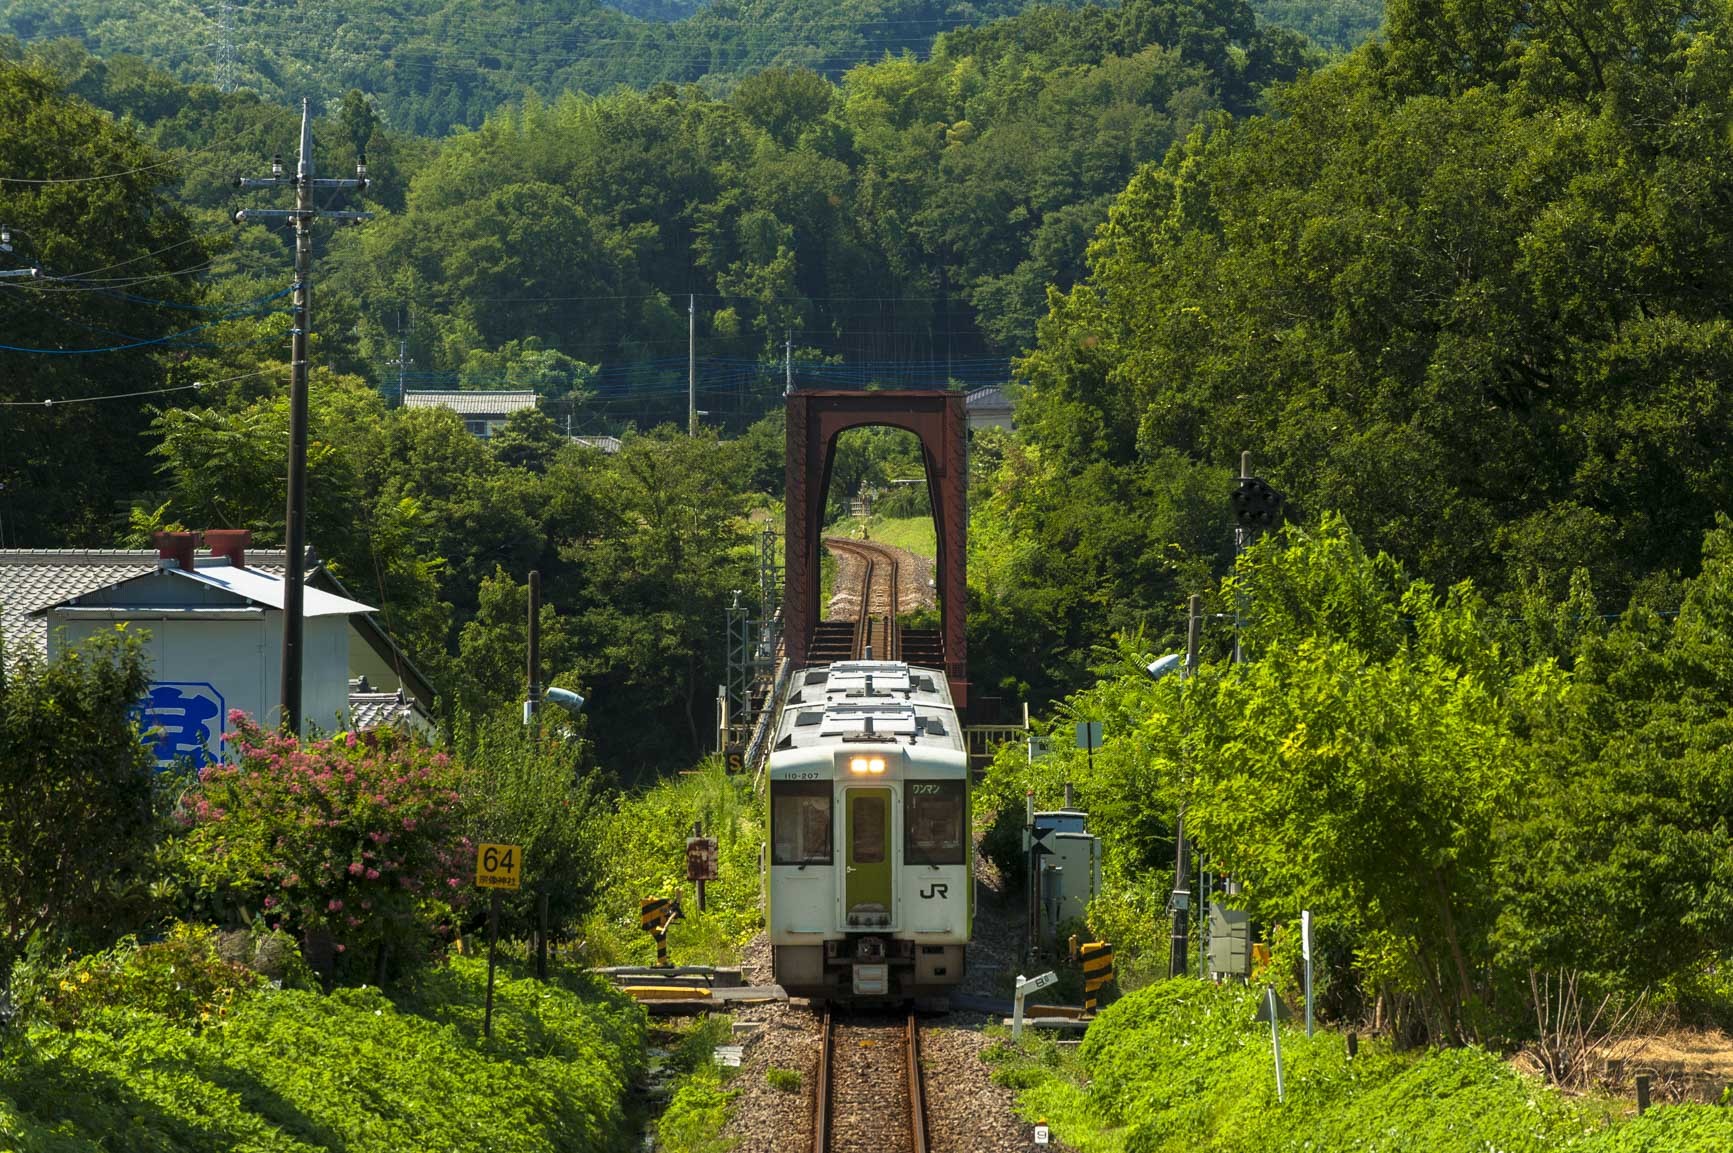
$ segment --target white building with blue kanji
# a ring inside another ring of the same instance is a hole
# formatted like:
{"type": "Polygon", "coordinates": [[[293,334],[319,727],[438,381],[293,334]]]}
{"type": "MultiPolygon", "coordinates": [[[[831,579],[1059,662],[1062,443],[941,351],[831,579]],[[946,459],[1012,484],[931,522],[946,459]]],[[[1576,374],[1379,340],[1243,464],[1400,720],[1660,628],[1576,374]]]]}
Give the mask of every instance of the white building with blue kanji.
{"type": "MultiPolygon", "coordinates": [[[[117,551],[87,555],[83,565],[63,554],[0,552],[0,602],[5,606],[3,639],[11,655],[23,644],[52,658],[95,635],[121,628],[142,638],[153,677],[147,700],[139,703],[163,766],[186,758],[197,765],[222,754],[229,711],[238,708],[266,727],[276,726],[280,696],[284,582],[280,562],[268,569],[247,563],[248,533],[207,532],[210,555],[197,555],[192,533],[161,534],[156,555],[117,551]]],[[[427,732],[433,691],[373,620],[371,607],[348,597],[331,579],[315,582],[310,576],[304,589],[303,720],[306,731],[335,732],[357,724],[402,723],[427,732]]]]}

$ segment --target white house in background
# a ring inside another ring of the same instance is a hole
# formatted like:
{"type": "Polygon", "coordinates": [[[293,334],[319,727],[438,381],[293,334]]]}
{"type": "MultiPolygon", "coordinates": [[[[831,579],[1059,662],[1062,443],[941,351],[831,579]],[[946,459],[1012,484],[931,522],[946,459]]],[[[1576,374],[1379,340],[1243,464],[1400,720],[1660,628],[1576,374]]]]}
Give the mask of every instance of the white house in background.
{"type": "MultiPolygon", "coordinates": [[[[158,550],[62,551],[0,550],[0,636],[11,656],[30,650],[47,657],[118,625],[145,637],[153,678],[149,699],[140,705],[161,732],[157,748],[161,764],[187,756],[198,762],[220,754],[228,710],[239,708],[267,726],[274,723],[280,696],[283,577],[283,553],[245,555],[250,533],[213,531],[205,534],[213,555],[196,556],[193,533],[160,534],[158,550]]],[[[429,732],[433,690],[371,618],[372,608],[348,597],[333,577],[311,569],[304,594],[303,713],[306,728],[333,732],[360,723],[391,723],[429,732]],[[365,691],[360,700],[351,700],[351,681],[365,691]]]]}
{"type": "Polygon", "coordinates": [[[971,432],[982,428],[993,427],[1009,430],[1013,429],[1013,405],[1003,386],[989,385],[969,389],[965,395],[966,426],[971,432]]]}
{"type": "Polygon", "coordinates": [[[407,408],[444,408],[459,414],[469,432],[483,439],[489,439],[503,427],[513,413],[537,407],[538,397],[534,391],[498,391],[410,390],[403,393],[403,406],[407,408]]]}

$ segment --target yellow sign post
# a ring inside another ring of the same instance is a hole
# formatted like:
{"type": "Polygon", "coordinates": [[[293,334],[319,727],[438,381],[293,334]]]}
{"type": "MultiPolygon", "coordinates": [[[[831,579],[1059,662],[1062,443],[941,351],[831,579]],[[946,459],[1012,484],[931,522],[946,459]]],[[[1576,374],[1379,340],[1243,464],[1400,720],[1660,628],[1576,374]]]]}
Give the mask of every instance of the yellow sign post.
{"type": "Polygon", "coordinates": [[[484,1015],[484,1035],[491,1038],[491,1027],[501,890],[520,890],[523,859],[521,845],[484,843],[477,846],[475,883],[478,887],[492,890],[490,903],[488,971],[484,1015]]]}
{"type": "Polygon", "coordinates": [[[521,884],[522,860],[521,847],[516,845],[483,843],[477,847],[475,884],[480,888],[518,890],[521,884]]]}

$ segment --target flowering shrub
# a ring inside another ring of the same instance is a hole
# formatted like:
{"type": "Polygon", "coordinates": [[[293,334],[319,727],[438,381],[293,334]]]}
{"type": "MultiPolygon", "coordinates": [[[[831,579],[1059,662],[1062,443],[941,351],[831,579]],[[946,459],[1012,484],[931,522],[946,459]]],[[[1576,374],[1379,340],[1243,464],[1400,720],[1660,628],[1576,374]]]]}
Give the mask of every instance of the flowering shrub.
{"type": "Polygon", "coordinates": [[[461,832],[456,769],[445,756],[392,729],[384,729],[310,742],[263,730],[238,711],[231,714],[234,761],[207,765],[182,803],[190,829],[185,844],[187,870],[199,885],[310,941],[328,937],[337,953],[391,941],[405,943],[468,895],[464,880],[473,845],[461,832]]]}
{"type": "Polygon", "coordinates": [[[178,1022],[201,1025],[226,1017],[238,997],[263,983],[264,978],[243,966],[223,960],[218,954],[215,929],[178,923],[165,941],[142,945],[130,937],[109,950],[79,959],[48,976],[42,997],[45,1020],[64,1030],[82,1026],[103,1009],[119,1007],[153,1013],[178,1022]]]}

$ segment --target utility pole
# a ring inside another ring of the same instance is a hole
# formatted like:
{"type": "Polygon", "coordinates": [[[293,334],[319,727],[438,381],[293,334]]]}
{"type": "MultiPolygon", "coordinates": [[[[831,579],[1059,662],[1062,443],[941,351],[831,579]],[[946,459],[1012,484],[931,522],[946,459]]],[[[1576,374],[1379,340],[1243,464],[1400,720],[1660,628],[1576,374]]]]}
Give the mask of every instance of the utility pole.
{"type": "MultiPolygon", "coordinates": [[[[1187,971],[1189,906],[1191,894],[1186,891],[1189,880],[1187,862],[1187,848],[1184,829],[1183,799],[1176,820],[1176,857],[1174,890],[1172,896],[1173,917],[1170,962],[1170,977],[1184,976],[1187,971]]],[[[1189,598],[1186,658],[1182,676],[1187,681],[1194,675],[1198,659],[1201,627],[1201,596],[1194,594],[1189,598]]]]}
{"type": "Polygon", "coordinates": [[[313,223],[321,219],[360,221],[372,217],[366,212],[315,210],[313,199],[315,189],[364,190],[368,185],[364,156],[358,160],[355,179],[315,179],[310,103],[304,98],[297,169],[294,176],[285,178],[280,157],[274,157],[270,178],[236,178],[237,189],[295,188],[297,206],[291,210],[239,210],[233,217],[238,224],[259,220],[292,221],[295,231],[295,272],[291,358],[290,435],[285,540],[287,559],[284,586],[281,679],[281,723],[287,731],[299,735],[302,720],[307,414],[313,223]]]}
{"type": "Polygon", "coordinates": [[[525,723],[533,726],[532,733],[539,731],[539,720],[538,716],[541,692],[540,677],[540,618],[541,591],[539,570],[531,570],[528,576],[527,665],[527,691],[525,713],[525,723]]]}
{"type": "Polygon", "coordinates": [[[698,428],[696,343],[696,327],[695,294],[689,294],[689,335],[688,428],[689,436],[696,437],[698,428]]]}
{"type": "Polygon", "coordinates": [[[785,335],[785,388],[784,397],[791,395],[794,390],[794,379],[792,363],[792,341],[791,330],[786,330],[785,335]]]}
{"type": "Polygon", "coordinates": [[[398,369],[398,397],[399,407],[403,406],[406,395],[406,369],[415,362],[407,356],[407,340],[400,331],[398,356],[387,363],[398,369]]]}

